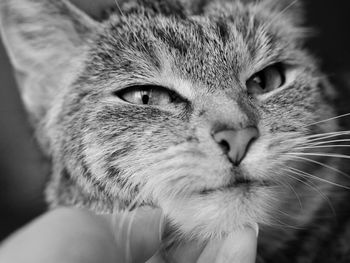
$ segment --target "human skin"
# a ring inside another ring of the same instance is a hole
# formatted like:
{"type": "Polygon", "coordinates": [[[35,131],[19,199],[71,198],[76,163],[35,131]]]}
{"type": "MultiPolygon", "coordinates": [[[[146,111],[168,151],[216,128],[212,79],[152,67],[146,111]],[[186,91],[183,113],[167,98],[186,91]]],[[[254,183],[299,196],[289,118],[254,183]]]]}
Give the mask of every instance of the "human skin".
{"type": "MultiPolygon", "coordinates": [[[[143,262],[152,263],[166,263],[158,251],[161,243],[161,237],[165,223],[161,210],[150,208],[142,208],[126,213],[117,213],[113,215],[97,215],[89,211],[72,208],[61,208],[46,213],[24,227],[5,240],[0,248],[0,262],[25,263],[42,263],[46,262],[57,263],[65,262],[74,263],[96,263],[100,262],[111,263],[139,263],[143,262]]],[[[230,235],[223,239],[210,242],[205,246],[200,246],[195,243],[184,244],[170,254],[173,263],[225,263],[251,263],[255,262],[257,240],[257,229],[247,227],[230,235]]]]}

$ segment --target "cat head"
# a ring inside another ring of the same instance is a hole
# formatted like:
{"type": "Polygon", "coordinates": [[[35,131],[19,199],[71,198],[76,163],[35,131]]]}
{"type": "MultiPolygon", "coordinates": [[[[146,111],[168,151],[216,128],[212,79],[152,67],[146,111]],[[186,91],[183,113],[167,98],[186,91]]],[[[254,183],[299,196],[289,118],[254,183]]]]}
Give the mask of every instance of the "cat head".
{"type": "MultiPolygon", "coordinates": [[[[299,164],[295,163],[296,155],[312,133],[331,131],[336,125],[311,124],[332,115],[322,78],[313,59],[303,47],[305,31],[297,3],[289,1],[147,1],[121,1],[114,14],[102,22],[95,21],[65,0],[5,0],[1,5],[1,33],[15,70],[24,104],[38,130],[38,138],[44,150],[52,158],[53,172],[47,191],[47,197],[52,206],[63,205],[85,206],[97,211],[111,211],[116,207],[132,207],[144,204],[160,206],[174,226],[187,235],[204,239],[225,234],[243,225],[255,222],[271,226],[284,210],[295,213],[296,224],[304,222],[308,216],[301,216],[294,190],[301,194],[305,191],[304,178],[295,180],[299,164]]],[[[302,196],[310,207],[310,213],[317,208],[315,194],[302,196]]]]}

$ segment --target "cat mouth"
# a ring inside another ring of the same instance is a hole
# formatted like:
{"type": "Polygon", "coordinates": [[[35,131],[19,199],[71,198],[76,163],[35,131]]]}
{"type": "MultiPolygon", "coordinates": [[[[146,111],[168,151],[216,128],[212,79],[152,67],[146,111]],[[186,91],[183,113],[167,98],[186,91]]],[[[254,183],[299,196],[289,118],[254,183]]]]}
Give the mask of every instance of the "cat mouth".
{"type": "Polygon", "coordinates": [[[267,187],[272,185],[272,183],[268,181],[261,181],[249,179],[241,177],[238,177],[232,182],[224,186],[219,187],[215,188],[208,188],[200,191],[200,194],[205,195],[207,195],[215,192],[236,190],[239,189],[248,191],[249,190],[253,188],[260,187],[267,187]]]}

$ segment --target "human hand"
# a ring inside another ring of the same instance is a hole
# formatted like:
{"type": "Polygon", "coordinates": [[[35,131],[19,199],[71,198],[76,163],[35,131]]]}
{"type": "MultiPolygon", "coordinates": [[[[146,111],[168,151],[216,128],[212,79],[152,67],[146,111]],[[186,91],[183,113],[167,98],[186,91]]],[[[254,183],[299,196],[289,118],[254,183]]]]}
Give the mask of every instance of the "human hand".
{"type": "MultiPolygon", "coordinates": [[[[99,262],[110,263],[142,262],[153,263],[162,263],[166,262],[158,252],[161,242],[161,237],[164,227],[163,217],[160,209],[141,208],[129,213],[118,213],[114,215],[106,215],[100,216],[84,210],[69,208],[62,208],[48,212],[20,230],[4,242],[0,248],[0,262],[23,263],[60,262],[83,263],[95,263],[99,262]]],[[[223,240],[210,242],[204,247],[197,244],[186,244],[171,252],[171,262],[182,263],[192,263],[197,262],[201,263],[212,262],[222,263],[226,262],[251,263],[255,261],[256,245],[256,234],[250,227],[229,236],[223,240]]]]}
{"type": "Polygon", "coordinates": [[[160,245],[160,233],[163,225],[162,218],[162,212],[158,209],[137,209],[136,211],[128,213],[117,213],[113,215],[97,215],[86,210],[70,208],[62,208],[50,211],[36,219],[13,235],[4,242],[0,248],[0,262],[22,263],[60,263],[64,262],[75,263],[126,263],[129,255],[132,255],[132,262],[144,262],[153,255],[160,245]]]}
{"type": "MultiPolygon", "coordinates": [[[[171,251],[169,257],[171,263],[254,263],[256,259],[257,239],[259,230],[257,224],[235,231],[225,238],[220,240],[212,240],[205,245],[200,245],[197,243],[190,243],[182,245],[174,251],[171,251]]],[[[159,254],[156,254],[148,263],[164,263],[169,261],[163,261],[159,254]]]]}

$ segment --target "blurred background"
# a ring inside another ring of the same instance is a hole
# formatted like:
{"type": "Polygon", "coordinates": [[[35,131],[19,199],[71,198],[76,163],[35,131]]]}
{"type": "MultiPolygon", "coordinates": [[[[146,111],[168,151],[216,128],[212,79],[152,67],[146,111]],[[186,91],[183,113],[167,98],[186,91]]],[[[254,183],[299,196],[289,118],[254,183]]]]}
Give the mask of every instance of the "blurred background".
{"type": "MultiPolygon", "coordinates": [[[[36,145],[32,130],[26,118],[26,114],[21,104],[15,82],[12,75],[12,70],[3,47],[0,41],[0,164],[0,241],[16,229],[44,211],[46,207],[43,197],[43,191],[46,179],[49,175],[50,169],[49,161],[44,158],[36,145]]],[[[307,12],[307,24],[315,29],[316,35],[308,41],[308,47],[317,57],[321,58],[323,68],[342,95],[337,102],[339,114],[350,112],[350,24],[350,1],[346,0],[333,1],[325,0],[304,0],[307,12]]],[[[99,1],[75,0],[79,5],[84,5],[87,10],[93,10],[99,1]]],[[[342,120],[343,124],[348,125],[350,118],[342,120]]]]}

